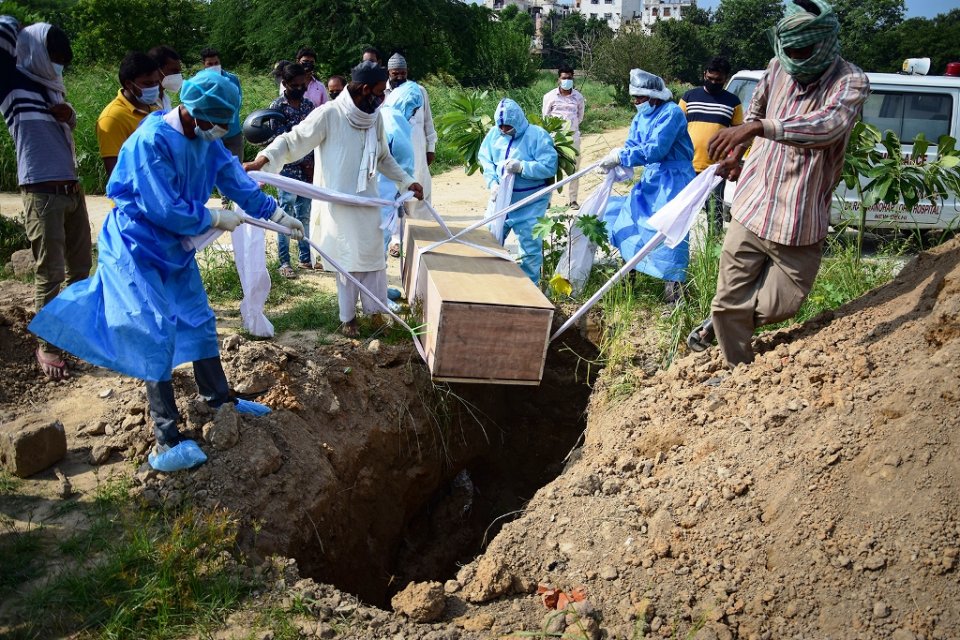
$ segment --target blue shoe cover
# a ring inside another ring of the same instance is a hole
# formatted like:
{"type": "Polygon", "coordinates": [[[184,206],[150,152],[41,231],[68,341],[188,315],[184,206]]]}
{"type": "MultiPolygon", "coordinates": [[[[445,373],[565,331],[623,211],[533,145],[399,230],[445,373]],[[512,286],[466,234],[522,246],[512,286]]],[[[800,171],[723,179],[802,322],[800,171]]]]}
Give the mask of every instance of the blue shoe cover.
{"type": "Polygon", "coordinates": [[[388,287],[387,294],[388,299],[392,301],[398,300],[402,298],[402,291],[395,287],[388,287]]]}
{"type": "Polygon", "coordinates": [[[172,472],[192,468],[200,465],[207,461],[207,457],[195,441],[186,439],[159,455],[152,451],[148,457],[148,462],[153,469],[164,472],[172,472]]]}
{"type": "Polygon", "coordinates": [[[236,399],[236,409],[238,412],[257,416],[262,416],[271,412],[271,409],[265,405],[255,402],[242,399],[236,399]]]}
{"type": "Polygon", "coordinates": [[[387,306],[389,310],[395,313],[399,313],[402,309],[402,305],[392,300],[387,300],[387,306]]]}

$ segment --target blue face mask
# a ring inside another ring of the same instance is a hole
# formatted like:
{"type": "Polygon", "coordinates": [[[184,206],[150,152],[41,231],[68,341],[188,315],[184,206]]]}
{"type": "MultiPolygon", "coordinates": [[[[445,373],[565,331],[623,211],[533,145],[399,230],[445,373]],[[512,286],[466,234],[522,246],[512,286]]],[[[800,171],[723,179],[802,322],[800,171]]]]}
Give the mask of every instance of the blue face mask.
{"type": "Polygon", "coordinates": [[[159,98],[160,86],[148,87],[141,87],[137,86],[141,91],[140,97],[138,98],[140,102],[147,105],[151,105],[157,102],[159,98]]]}
{"type": "Polygon", "coordinates": [[[637,112],[641,115],[646,116],[651,114],[654,110],[653,105],[648,101],[636,106],[637,112]]]}

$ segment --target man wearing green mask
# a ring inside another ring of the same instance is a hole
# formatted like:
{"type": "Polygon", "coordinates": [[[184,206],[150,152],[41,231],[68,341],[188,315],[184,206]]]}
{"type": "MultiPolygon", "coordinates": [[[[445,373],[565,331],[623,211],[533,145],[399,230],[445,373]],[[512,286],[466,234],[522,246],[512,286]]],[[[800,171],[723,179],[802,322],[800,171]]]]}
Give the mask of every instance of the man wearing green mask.
{"type": "Polygon", "coordinates": [[[688,336],[688,346],[697,352],[707,348],[715,336],[729,367],[753,361],[752,336],[757,327],[791,318],[810,291],[819,268],[823,243],[828,229],[832,194],[840,178],[847,141],[869,92],[868,78],[860,69],[841,58],[838,39],[839,24],[831,6],[824,0],[795,0],[786,4],[786,16],[768,33],[776,55],[769,64],[756,89],[742,125],[721,130],[711,140],[707,149],[713,162],[721,162],[721,172],[735,179],[741,172],[740,161],[751,142],[731,211],[732,220],[724,240],[717,289],[710,316],[688,336]]]}

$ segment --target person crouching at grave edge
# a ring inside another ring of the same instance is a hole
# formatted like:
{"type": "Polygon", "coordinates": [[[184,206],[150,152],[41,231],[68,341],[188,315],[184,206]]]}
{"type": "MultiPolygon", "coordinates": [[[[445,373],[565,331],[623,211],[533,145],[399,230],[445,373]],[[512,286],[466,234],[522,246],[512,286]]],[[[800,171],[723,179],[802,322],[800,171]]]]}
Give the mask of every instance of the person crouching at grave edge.
{"type": "Polygon", "coordinates": [[[303,225],[287,214],[251,180],[221,142],[240,105],[240,95],[229,79],[216,72],[203,71],[183,83],[180,94],[181,105],[167,112],[157,111],[146,117],[121,148],[105,193],[114,203],[100,233],[97,269],[89,279],[72,285],[40,311],[29,326],[31,332],[86,361],[146,381],[146,393],[157,443],[148,460],[154,468],[165,472],[191,467],[207,459],[194,442],[183,438],[177,426],[180,418],[174,396],[172,368],[191,361],[199,393],[212,409],[233,401],[238,411],[260,415],[270,410],[261,404],[231,398],[219,355],[215,316],[207,299],[193,248],[187,248],[182,241],[214,228],[232,232],[242,221],[239,212],[205,208],[214,187],[235,201],[249,216],[271,220],[289,229],[294,237],[302,237],[303,225]]]}
{"type": "MultiPolygon", "coordinates": [[[[555,177],[558,165],[558,155],[551,136],[544,128],[529,123],[521,107],[513,99],[503,98],[495,110],[495,126],[490,129],[483,141],[478,156],[486,185],[491,192],[487,215],[492,214],[501,182],[507,173],[517,174],[510,203],[518,202],[546,186],[549,179],[555,177]]],[[[516,235],[520,246],[520,262],[522,270],[535,283],[539,283],[542,264],[542,239],[534,237],[533,230],[537,219],[545,215],[550,202],[549,194],[508,214],[503,226],[503,232],[497,240],[503,244],[510,230],[516,235]]]]}
{"type": "MultiPolygon", "coordinates": [[[[403,170],[390,153],[379,111],[387,81],[387,70],[368,60],[354,67],[347,89],[324,108],[313,111],[308,118],[261,150],[255,160],[244,165],[247,170],[279,171],[285,165],[316,149],[314,184],[346,194],[378,198],[377,172],[394,181],[399,192],[413,191],[418,200],[423,198],[422,186],[403,170]]],[[[365,314],[377,313],[374,323],[380,320],[379,311],[387,305],[387,280],[380,211],[378,205],[358,206],[323,202],[314,200],[313,217],[320,216],[319,248],[376,296],[376,301],[360,294],[360,289],[340,272],[337,284],[341,332],[349,338],[360,334],[355,311],[359,295],[365,314]]],[[[324,268],[329,271],[335,268],[324,259],[324,268]]]]}

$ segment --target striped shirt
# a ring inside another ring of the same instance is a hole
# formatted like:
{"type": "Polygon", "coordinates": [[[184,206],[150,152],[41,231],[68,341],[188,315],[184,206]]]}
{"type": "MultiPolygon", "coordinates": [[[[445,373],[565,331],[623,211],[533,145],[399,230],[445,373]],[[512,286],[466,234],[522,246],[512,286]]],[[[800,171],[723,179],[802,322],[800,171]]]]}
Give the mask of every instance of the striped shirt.
{"type": "Polygon", "coordinates": [[[851,130],[860,115],[861,108],[869,93],[869,80],[860,69],[839,57],[818,80],[803,87],[784,70],[775,58],[771,61],[756,88],[745,118],[746,122],[761,121],[764,133],[756,138],[746,159],[731,210],[731,216],[761,238],[789,246],[806,246],[820,242],[827,234],[832,196],[841,176],[845,151],[851,130]]]}
{"type": "MultiPolygon", "coordinates": [[[[54,100],[53,92],[16,69],[16,42],[19,29],[16,21],[11,16],[0,16],[0,108],[14,142],[17,160],[18,182],[20,186],[50,181],[66,181],[77,180],[72,144],[72,134],[68,137],[65,128],[50,112],[50,106],[59,103],[59,99],[54,100]]],[[[75,127],[75,120],[69,124],[75,127]]]]}
{"type": "Polygon", "coordinates": [[[743,120],[743,110],[739,97],[723,89],[715,94],[708,93],[702,86],[685,93],[679,103],[687,118],[689,134],[693,143],[695,151],[693,164],[695,171],[699,173],[712,164],[709,159],[708,146],[710,139],[721,129],[742,124],[743,120]]]}

